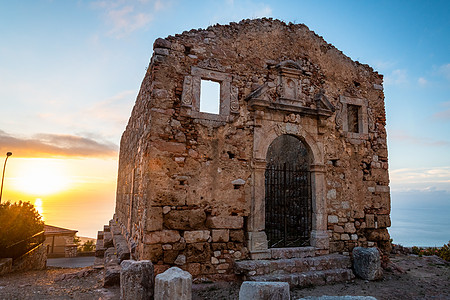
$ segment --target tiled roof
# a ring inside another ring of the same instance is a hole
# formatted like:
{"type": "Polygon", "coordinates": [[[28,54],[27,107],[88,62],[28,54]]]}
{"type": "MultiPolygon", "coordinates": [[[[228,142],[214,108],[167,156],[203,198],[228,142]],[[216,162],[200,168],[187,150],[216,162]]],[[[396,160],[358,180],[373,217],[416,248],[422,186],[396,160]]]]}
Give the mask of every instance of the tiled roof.
{"type": "Polygon", "coordinates": [[[49,235],[66,234],[74,234],[79,231],[76,230],[72,230],[64,228],[54,226],[50,225],[44,225],[44,227],[45,235],[49,235]]]}

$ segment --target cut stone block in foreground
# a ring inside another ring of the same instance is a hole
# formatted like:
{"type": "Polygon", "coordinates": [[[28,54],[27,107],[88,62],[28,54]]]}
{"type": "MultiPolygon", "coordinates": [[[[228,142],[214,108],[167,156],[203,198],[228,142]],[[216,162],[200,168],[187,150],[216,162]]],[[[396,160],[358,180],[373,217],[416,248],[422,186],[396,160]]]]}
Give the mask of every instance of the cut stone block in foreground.
{"type": "Polygon", "coordinates": [[[162,273],[156,276],[155,281],[155,295],[154,300],[192,300],[192,277],[190,273],[182,270],[177,267],[173,267],[162,273]]]}
{"type": "Polygon", "coordinates": [[[383,275],[381,267],[380,252],[375,248],[371,248],[355,247],[353,250],[353,264],[354,270],[356,275],[361,278],[367,280],[374,280],[381,279],[383,275]]]}
{"type": "Polygon", "coordinates": [[[131,300],[150,299],[153,297],[154,283],[154,271],[153,264],[149,260],[137,261],[129,260],[125,260],[121,262],[120,281],[120,287],[121,299],[123,300],[127,299],[131,300]]]}
{"type": "Polygon", "coordinates": [[[304,298],[296,299],[299,300],[378,300],[374,297],[370,296],[351,296],[347,295],[345,296],[309,296],[304,298]]]}
{"type": "Polygon", "coordinates": [[[253,282],[245,281],[241,286],[239,294],[239,300],[267,300],[271,299],[284,300],[290,300],[289,284],[285,282],[253,282]]]}

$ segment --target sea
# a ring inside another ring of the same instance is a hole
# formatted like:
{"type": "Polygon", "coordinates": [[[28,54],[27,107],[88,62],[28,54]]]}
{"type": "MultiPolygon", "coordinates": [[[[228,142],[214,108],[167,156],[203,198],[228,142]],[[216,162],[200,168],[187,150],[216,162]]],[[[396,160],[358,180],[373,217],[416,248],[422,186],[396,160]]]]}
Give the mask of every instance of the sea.
{"type": "Polygon", "coordinates": [[[388,229],[394,244],[398,244],[409,247],[413,246],[430,247],[440,247],[450,242],[450,192],[443,190],[411,190],[409,191],[391,191],[391,227],[388,229]]]}

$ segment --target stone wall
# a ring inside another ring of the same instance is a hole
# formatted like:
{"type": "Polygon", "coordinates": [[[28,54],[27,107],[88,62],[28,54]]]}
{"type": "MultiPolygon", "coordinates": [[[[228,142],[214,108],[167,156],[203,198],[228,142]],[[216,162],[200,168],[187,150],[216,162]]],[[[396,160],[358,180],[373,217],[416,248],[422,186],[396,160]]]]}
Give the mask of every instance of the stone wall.
{"type": "Polygon", "coordinates": [[[12,270],[14,272],[18,272],[32,270],[41,270],[46,268],[47,255],[46,254],[46,248],[44,244],[40,244],[40,245],[34,248],[19,258],[13,261],[12,270]]]}
{"type": "Polygon", "coordinates": [[[236,259],[255,258],[267,252],[267,240],[264,230],[264,172],[267,149],[276,137],[287,134],[297,137],[307,146],[312,177],[312,222],[311,243],[320,253],[335,252],[349,252],[354,247],[375,245],[387,250],[390,206],[383,86],[382,77],[368,66],[353,61],[302,24],[286,24],[277,20],[259,19],[209,27],[204,30],[194,30],[155,41],[153,55],[127,126],[121,140],[115,217],[131,245],[136,245],[135,258],[152,260],[156,274],[176,264],[196,276],[233,276],[233,264],[236,259]],[[201,79],[220,82],[220,113],[215,115],[199,111],[201,79]]]}

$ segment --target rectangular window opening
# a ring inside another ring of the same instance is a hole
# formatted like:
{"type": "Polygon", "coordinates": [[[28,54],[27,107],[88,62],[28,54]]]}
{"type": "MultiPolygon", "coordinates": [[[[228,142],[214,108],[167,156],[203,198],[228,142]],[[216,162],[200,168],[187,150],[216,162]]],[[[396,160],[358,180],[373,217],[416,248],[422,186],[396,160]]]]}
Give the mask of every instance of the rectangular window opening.
{"type": "Polygon", "coordinates": [[[201,80],[200,103],[200,112],[204,112],[214,114],[220,114],[220,83],[215,81],[207,80],[201,80]]]}
{"type": "Polygon", "coordinates": [[[360,107],[357,105],[352,105],[348,104],[347,106],[348,118],[348,132],[358,133],[360,132],[359,127],[359,111],[360,107]]]}

